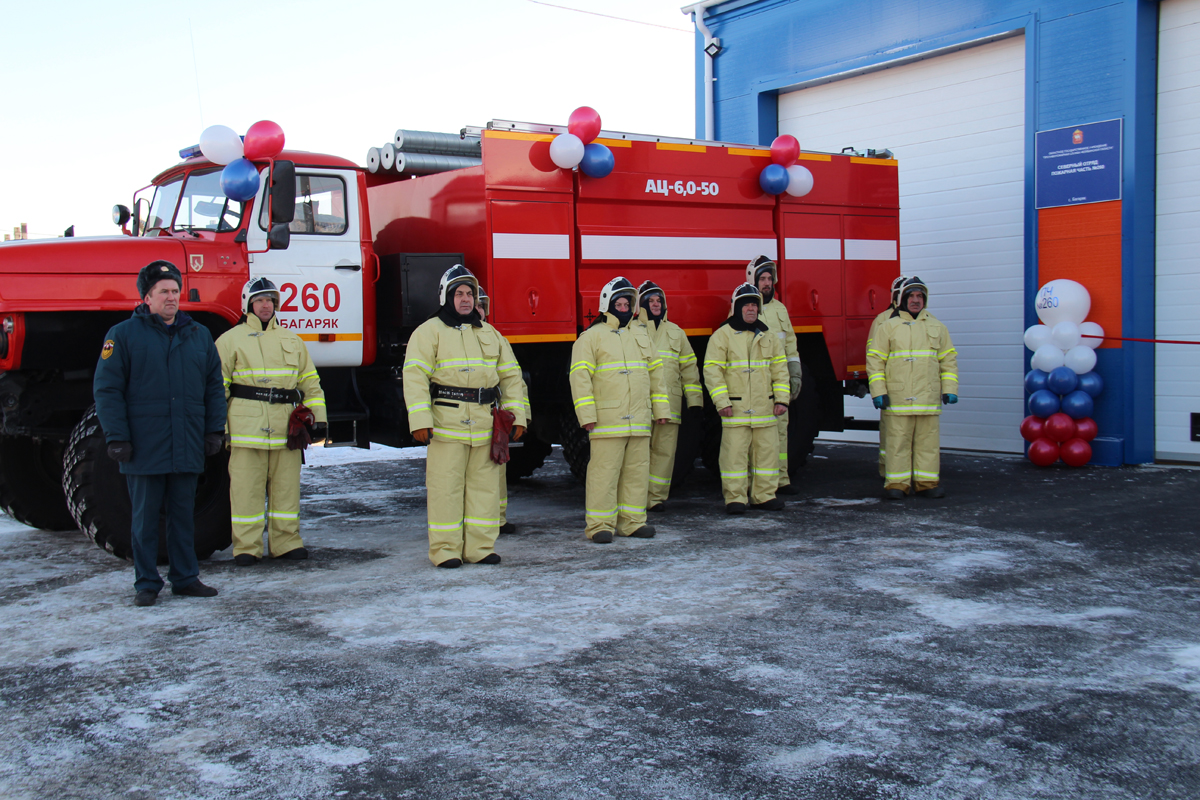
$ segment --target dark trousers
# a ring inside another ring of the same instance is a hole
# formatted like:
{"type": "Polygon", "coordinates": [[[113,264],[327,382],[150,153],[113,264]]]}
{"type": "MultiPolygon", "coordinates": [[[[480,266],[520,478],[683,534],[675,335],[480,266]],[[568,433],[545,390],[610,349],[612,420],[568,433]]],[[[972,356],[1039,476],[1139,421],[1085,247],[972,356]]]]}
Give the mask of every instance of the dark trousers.
{"type": "Polygon", "coordinates": [[[166,537],[169,566],[168,578],[175,589],[183,588],[198,580],[199,568],[194,546],[194,503],[199,474],[194,473],[168,473],[144,475],[126,474],[132,509],[132,547],[135,571],[135,591],[161,591],[164,584],[157,567],[160,513],[166,512],[166,537]]]}

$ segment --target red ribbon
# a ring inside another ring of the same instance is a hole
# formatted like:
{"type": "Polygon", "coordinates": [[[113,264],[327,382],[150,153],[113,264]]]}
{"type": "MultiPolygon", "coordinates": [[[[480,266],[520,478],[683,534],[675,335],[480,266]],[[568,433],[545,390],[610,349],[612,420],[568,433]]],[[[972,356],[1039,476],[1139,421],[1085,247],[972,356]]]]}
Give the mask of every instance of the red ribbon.
{"type": "Polygon", "coordinates": [[[1104,337],[1094,335],[1082,334],[1082,338],[1093,338],[1109,340],[1172,344],[1188,344],[1199,345],[1200,341],[1162,340],[1154,339],[1138,338],[1103,336],[1104,337]]]}

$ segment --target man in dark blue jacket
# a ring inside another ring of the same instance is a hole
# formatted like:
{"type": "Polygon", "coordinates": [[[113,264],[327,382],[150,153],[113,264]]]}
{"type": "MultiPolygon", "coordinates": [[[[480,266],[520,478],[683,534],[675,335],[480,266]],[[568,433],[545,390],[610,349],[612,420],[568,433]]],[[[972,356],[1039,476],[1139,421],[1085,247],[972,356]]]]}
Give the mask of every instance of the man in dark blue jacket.
{"type": "Polygon", "coordinates": [[[215,597],[217,590],[202,583],[194,547],[194,500],[199,474],[204,471],[205,456],[216,454],[223,443],[226,409],[220,359],[209,331],[179,310],[182,275],[171,262],[155,261],[140,270],[136,284],[143,303],[135,309],[132,318],[113,327],[106,336],[94,378],[94,394],[99,421],[106,435],[109,456],[119,463],[121,472],[125,474],[132,503],[132,549],[134,553],[136,606],[153,606],[164,584],[157,568],[159,518],[165,503],[169,574],[173,594],[196,597],[215,597]]]}

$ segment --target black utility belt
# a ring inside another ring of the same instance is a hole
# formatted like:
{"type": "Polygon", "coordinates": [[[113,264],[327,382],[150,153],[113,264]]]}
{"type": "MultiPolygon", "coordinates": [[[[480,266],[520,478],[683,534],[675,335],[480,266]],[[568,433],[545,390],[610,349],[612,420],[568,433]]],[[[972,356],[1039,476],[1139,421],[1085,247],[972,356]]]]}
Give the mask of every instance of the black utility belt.
{"type": "Polygon", "coordinates": [[[230,389],[231,397],[277,404],[299,404],[303,398],[303,394],[297,389],[263,388],[239,384],[231,384],[230,389]]]}
{"type": "Polygon", "coordinates": [[[497,401],[500,396],[499,387],[483,388],[469,388],[445,386],[434,383],[430,384],[432,399],[447,399],[488,405],[497,401]]]}

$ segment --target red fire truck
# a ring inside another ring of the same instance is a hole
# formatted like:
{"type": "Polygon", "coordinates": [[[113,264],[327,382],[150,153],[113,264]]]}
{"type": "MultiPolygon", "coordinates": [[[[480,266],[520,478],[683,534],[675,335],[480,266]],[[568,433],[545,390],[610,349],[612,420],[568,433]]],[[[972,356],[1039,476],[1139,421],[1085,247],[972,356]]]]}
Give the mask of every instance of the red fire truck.
{"type": "MultiPolygon", "coordinates": [[[[497,121],[452,136],[400,131],[381,156],[373,147],[366,169],[339,157],[290,150],[260,164],[264,178],[257,198],[241,204],[223,196],[219,167],[193,151],[113,213],[125,236],[14,242],[0,245],[0,502],[16,519],[46,529],[80,528],[100,546],[121,557],[129,556],[129,499],[116,464],[108,459],[91,398],[92,376],[104,333],[136,306],[135,274],[155,258],[179,264],[184,279],[182,308],[218,336],[238,321],[241,286],[251,276],[267,276],[282,288],[279,319],[307,341],[329,403],[331,441],[338,444],[411,446],[400,376],[408,334],[436,310],[436,284],[444,269],[460,261],[474,271],[492,299],[491,321],[512,343],[530,388],[533,417],[525,446],[514,449],[509,475],[529,476],[558,442],[577,476],[586,468],[587,441],[572,412],[567,375],[572,342],[595,315],[600,287],[622,274],[636,285],[649,278],[666,290],[670,319],[684,328],[701,358],[709,334],[728,316],[731,290],[744,280],[746,263],[762,253],[778,260],[781,300],[789,307],[804,369],[803,395],[793,401],[790,459],[794,469],[803,464],[817,432],[872,425],[843,417],[842,395],[865,392],[864,342],[871,319],[888,305],[890,283],[899,272],[897,165],[888,152],[802,153],[800,163],[811,171],[815,185],[806,197],[770,196],[759,187],[759,174],[770,158],[768,148],[602,131],[598,140],[614,153],[615,170],[599,180],[553,165],[548,145],[566,127],[497,121]]],[[[202,558],[230,544],[227,455],[210,458],[196,498],[196,548],[202,558]]],[[[703,430],[683,431],[676,478],[689,473],[698,457],[714,467],[720,427],[712,409],[703,430]]]]}

